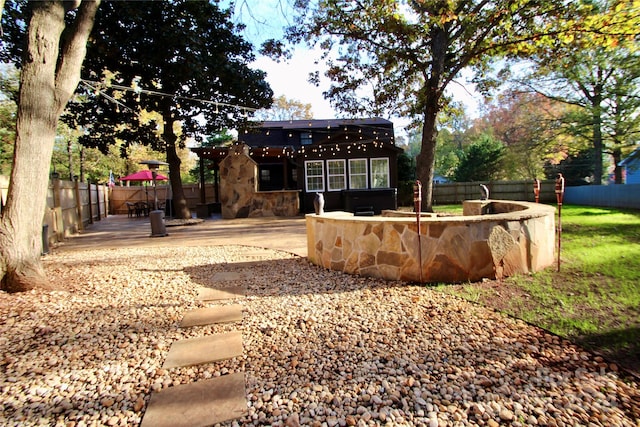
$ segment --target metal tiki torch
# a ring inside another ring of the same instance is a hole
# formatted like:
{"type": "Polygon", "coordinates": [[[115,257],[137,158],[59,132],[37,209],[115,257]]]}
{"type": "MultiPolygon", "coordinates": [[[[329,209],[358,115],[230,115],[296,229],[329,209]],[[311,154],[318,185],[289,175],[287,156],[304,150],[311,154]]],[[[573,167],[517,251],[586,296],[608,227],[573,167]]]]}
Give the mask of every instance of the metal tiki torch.
{"type": "Polygon", "coordinates": [[[565,181],[563,176],[560,172],[556,180],[555,187],[555,191],[557,200],[558,210],[558,252],[557,267],[557,271],[560,272],[561,256],[562,225],[561,213],[564,193],[565,187],[565,181]]]}
{"type": "Polygon", "coordinates": [[[421,200],[422,188],[420,180],[416,180],[414,187],[414,210],[416,214],[416,218],[418,243],[418,250],[419,272],[419,278],[421,283],[423,282],[422,271],[422,265],[421,242],[421,226],[420,222],[421,214],[421,200]]]}

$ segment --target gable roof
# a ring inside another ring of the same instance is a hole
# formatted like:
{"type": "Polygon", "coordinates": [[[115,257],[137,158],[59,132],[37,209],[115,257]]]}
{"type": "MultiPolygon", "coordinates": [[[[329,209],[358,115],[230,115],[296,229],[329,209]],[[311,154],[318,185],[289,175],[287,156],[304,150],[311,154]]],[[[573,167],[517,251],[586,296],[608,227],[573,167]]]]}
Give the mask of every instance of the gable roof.
{"type": "Polygon", "coordinates": [[[640,147],[638,147],[628,156],[625,159],[618,163],[618,166],[626,166],[635,161],[636,160],[640,159],[640,147]]]}

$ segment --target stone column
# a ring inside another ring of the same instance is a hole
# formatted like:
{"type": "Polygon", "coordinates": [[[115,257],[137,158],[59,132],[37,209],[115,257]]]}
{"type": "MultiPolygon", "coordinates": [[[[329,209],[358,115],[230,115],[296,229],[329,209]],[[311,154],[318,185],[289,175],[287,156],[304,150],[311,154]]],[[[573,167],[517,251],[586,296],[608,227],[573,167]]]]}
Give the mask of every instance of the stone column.
{"type": "Polygon", "coordinates": [[[258,165],[249,155],[249,147],[245,144],[236,144],[230,149],[228,155],[220,163],[220,197],[222,217],[226,219],[237,218],[245,218],[249,216],[251,209],[251,205],[254,195],[257,191],[258,177],[258,165]]]}

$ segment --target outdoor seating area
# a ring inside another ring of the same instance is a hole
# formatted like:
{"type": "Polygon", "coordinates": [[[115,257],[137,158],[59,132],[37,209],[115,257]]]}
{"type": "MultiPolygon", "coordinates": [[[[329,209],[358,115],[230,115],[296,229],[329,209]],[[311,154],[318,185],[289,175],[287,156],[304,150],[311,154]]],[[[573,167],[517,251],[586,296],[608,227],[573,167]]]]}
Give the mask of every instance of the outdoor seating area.
{"type": "Polygon", "coordinates": [[[127,207],[127,213],[129,218],[133,218],[148,217],[151,208],[149,203],[144,202],[124,202],[127,207]]]}

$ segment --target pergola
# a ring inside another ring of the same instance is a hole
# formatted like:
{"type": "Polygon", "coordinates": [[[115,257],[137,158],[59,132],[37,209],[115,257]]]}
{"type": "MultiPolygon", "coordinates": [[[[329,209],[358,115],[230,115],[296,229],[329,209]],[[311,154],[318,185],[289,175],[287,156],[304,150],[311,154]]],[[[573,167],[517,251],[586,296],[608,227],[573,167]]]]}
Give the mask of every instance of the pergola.
{"type": "MultiPolygon", "coordinates": [[[[206,204],[206,197],[204,183],[204,159],[213,161],[213,165],[209,166],[214,170],[214,183],[216,191],[216,202],[219,202],[219,162],[227,156],[231,147],[199,147],[189,149],[198,155],[199,159],[200,171],[199,182],[200,180],[200,199],[202,204],[206,204]]],[[[249,155],[258,164],[266,162],[275,162],[281,159],[284,173],[283,179],[286,187],[288,184],[288,160],[293,158],[295,154],[295,149],[290,146],[286,147],[249,147],[249,155]]]]}

